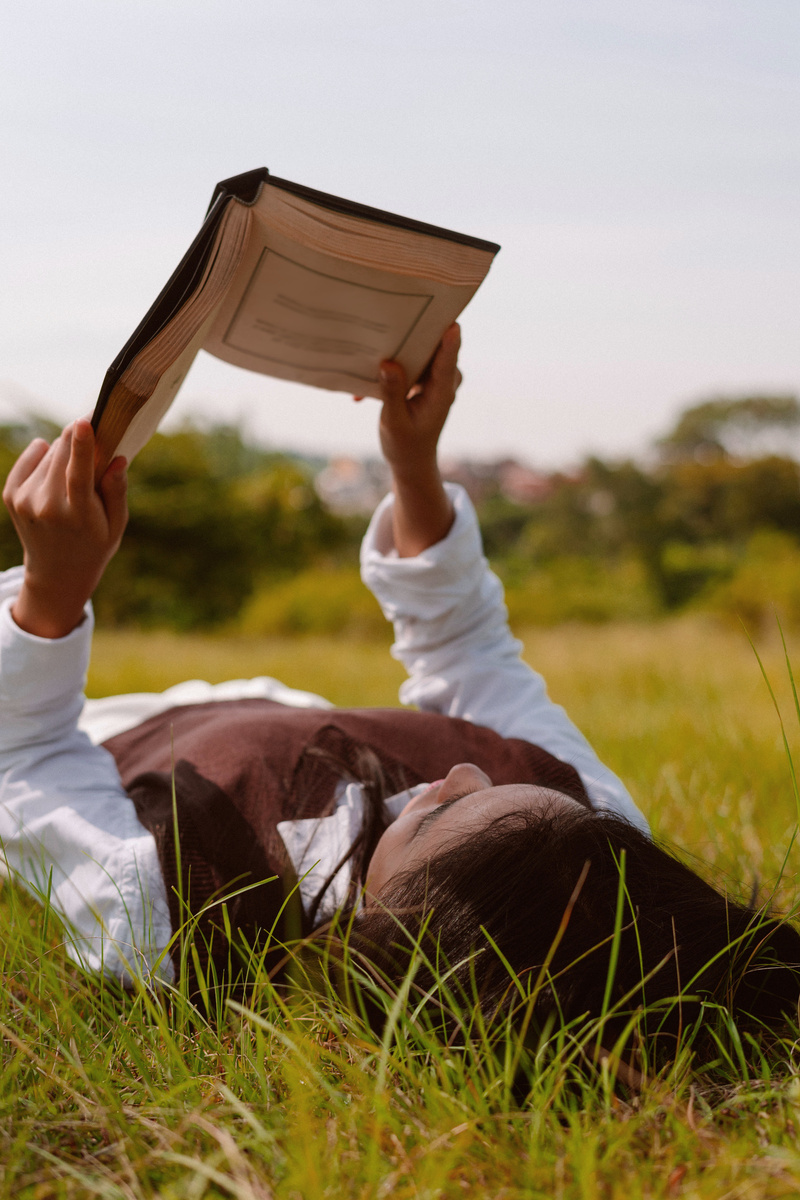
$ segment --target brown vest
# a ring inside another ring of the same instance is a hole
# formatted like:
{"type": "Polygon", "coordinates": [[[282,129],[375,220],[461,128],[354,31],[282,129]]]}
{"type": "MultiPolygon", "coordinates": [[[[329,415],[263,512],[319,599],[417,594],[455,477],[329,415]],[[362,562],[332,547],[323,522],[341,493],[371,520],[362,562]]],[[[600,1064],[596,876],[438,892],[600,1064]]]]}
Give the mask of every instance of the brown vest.
{"type": "Polygon", "coordinates": [[[250,943],[275,927],[280,937],[300,932],[304,915],[296,909],[283,913],[287,881],[292,881],[291,865],[276,827],[280,820],[324,816],[331,812],[336,786],[343,777],[359,778],[359,759],[364,749],[370,750],[382,768],[389,794],[444,777],[457,762],[472,762],[485,770],[495,784],[527,782],[559,790],[590,805],[577,771],[540,748],[461,719],[400,709],[300,709],[257,698],[182,706],[160,714],[106,742],[143,824],[154,834],[167,889],[173,930],[185,925],[188,915],[204,912],[198,923],[200,963],[224,970],[232,948],[221,934],[223,897],[230,924],[250,943]],[[177,855],[174,834],[176,820],[179,834],[177,855]]]}

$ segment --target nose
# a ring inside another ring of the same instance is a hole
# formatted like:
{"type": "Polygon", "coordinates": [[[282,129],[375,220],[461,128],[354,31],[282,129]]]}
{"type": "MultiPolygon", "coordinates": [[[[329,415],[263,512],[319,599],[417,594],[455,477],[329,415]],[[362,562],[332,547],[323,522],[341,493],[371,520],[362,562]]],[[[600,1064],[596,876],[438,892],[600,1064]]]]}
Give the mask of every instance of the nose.
{"type": "Polygon", "coordinates": [[[464,791],[476,791],[493,786],[492,781],[486,772],[473,763],[460,763],[451,768],[439,790],[437,799],[439,804],[464,791]]]}
{"type": "Polygon", "coordinates": [[[433,785],[427,790],[408,802],[399,815],[403,816],[412,812],[427,812],[437,807],[442,803],[455,796],[480,790],[493,786],[490,777],[481,769],[472,763],[460,763],[450,769],[445,779],[433,785]]]}

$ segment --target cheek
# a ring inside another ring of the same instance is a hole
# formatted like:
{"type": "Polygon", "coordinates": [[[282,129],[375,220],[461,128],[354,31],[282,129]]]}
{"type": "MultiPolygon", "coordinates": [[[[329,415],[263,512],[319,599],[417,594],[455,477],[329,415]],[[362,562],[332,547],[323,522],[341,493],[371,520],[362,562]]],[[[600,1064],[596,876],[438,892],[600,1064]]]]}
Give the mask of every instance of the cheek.
{"type": "Polygon", "coordinates": [[[381,837],[375,849],[367,869],[367,881],[376,887],[380,887],[390,875],[392,871],[392,865],[403,843],[395,822],[381,837]]]}
{"type": "Polygon", "coordinates": [[[419,824],[425,814],[422,810],[400,817],[392,823],[379,840],[368,866],[366,874],[367,885],[372,890],[379,890],[397,871],[402,870],[409,860],[409,849],[419,824]]]}

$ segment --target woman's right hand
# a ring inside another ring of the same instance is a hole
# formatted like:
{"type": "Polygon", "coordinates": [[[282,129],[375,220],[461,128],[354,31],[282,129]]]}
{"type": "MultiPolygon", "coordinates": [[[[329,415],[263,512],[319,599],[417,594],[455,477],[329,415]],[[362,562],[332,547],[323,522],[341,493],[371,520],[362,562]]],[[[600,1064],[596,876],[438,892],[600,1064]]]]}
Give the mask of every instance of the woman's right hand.
{"type": "Polygon", "coordinates": [[[115,458],[105,473],[97,491],[94,485],[94,435],[90,422],[82,419],[67,427],[51,446],[39,438],[30,444],[10,470],[2,495],[23,546],[25,571],[22,587],[11,611],[15,621],[21,628],[42,638],[64,637],[83,620],[84,607],[99,582],[105,568],[118,548],[127,522],[125,458],[115,458]]]}

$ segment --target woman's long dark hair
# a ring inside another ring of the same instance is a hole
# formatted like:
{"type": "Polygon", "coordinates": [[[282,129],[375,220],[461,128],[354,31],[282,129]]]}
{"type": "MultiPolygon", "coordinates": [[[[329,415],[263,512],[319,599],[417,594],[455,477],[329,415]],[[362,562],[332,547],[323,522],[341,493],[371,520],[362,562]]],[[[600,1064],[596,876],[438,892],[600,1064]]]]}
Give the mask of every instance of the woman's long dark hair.
{"type": "Polygon", "coordinates": [[[291,785],[298,812],[302,812],[302,793],[317,786],[320,771],[337,783],[356,782],[362,787],[363,811],[359,832],[351,845],[323,881],[305,915],[308,930],[315,926],[320,907],[334,878],[345,864],[350,864],[350,885],[345,903],[346,909],[351,910],[361,896],[366,875],[366,869],[378,842],[390,823],[383,804],[386,799],[405,790],[408,785],[400,770],[390,773],[382,764],[376,753],[369,746],[358,743],[331,725],[323,729],[312,744],[307,746],[300,760],[291,785]]]}
{"type": "Polygon", "coordinates": [[[533,1030],[585,1019],[603,1022],[603,1045],[613,1042],[631,1028],[631,1014],[638,1012],[636,1039],[652,1050],[651,1062],[673,1055],[682,1033],[693,1027],[696,1048],[708,1033],[715,1013],[730,1012],[741,1031],[779,1030],[788,1015],[796,1017],[800,987],[800,935],[786,922],[732,900],[624,820],[611,815],[554,809],[539,815],[525,809],[494,820],[480,833],[452,844],[423,865],[391,879],[375,902],[355,917],[349,939],[350,952],[362,956],[391,991],[399,987],[413,963],[412,999],[423,997],[442,1014],[449,1009],[440,980],[445,971],[448,996],[457,995],[466,1009],[478,1007],[485,1022],[504,1017],[521,1001],[513,976],[529,989],[526,1021],[533,1030]]]}

